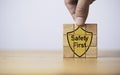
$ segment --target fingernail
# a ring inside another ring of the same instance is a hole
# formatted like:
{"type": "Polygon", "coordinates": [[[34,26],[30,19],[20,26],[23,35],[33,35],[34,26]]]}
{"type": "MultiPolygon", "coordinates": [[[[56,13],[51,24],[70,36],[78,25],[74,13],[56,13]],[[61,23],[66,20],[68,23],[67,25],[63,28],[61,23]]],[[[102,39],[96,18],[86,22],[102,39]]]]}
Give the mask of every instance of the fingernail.
{"type": "Polygon", "coordinates": [[[80,17],[76,17],[76,19],[75,20],[77,25],[83,25],[84,23],[84,19],[80,17]]]}

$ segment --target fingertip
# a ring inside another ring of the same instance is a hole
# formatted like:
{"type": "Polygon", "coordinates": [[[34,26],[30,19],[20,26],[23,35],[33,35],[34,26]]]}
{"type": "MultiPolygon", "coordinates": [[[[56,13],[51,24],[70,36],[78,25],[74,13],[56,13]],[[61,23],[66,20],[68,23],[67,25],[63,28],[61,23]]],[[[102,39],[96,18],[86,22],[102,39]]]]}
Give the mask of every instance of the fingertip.
{"type": "Polygon", "coordinates": [[[77,25],[80,26],[84,26],[84,22],[85,22],[84,18],[80,17],[76,17],[75,20],[77,25]]]}

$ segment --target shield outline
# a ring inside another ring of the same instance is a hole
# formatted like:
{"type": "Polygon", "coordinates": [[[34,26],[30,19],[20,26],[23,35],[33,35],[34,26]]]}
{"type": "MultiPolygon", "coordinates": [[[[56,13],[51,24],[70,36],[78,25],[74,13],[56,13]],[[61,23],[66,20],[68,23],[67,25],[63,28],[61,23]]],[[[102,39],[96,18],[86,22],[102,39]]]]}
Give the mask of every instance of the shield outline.
{"type": "Polygon", "coordinates": [[[80,27],[76,28],[75,30],[68,32],[67,33],[67,39],[69,46],[73,53],[79,57],[82,57],[88,50],[92,42],[93,37],[93,33],[85,30],[86,29],[84,29],[80,27]],[[69,41],[68,36],[69,33],[72,33],[79,29],[80,28],[84,31],[91,34],[91,39],[88,47],[87,50],[85,46],[85,50],[86,49],[84,53],[80,56],[76,53],[75,52],[72,48],[69,41]]]}

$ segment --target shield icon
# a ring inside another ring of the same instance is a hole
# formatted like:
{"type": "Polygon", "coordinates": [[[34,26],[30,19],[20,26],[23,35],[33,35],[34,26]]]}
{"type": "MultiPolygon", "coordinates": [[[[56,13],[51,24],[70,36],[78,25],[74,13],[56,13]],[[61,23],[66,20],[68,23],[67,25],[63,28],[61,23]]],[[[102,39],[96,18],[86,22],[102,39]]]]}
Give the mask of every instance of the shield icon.
{"type": "Polygon", "coordinates": [[[93,33],[91,32],[89,32],[85,30],[82,28],[79,27],[73,31],[67,33],[67,38],[69,46],[73,52],[73,53],[79,57],[80,57],[86,53],[90,46],[92,41],[93,33]]]}

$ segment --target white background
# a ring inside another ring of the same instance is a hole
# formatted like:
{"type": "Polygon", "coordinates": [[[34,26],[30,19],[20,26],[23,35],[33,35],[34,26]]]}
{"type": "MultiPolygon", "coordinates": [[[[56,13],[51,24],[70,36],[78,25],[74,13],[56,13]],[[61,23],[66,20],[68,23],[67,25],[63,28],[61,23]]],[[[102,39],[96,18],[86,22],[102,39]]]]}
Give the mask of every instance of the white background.
{"type": "MultiPolygon", "coordinates": [[[[65,6],[63,0],[0,0],[0,50],[62,50],[63,44],[63,34],[63,24],[66,23],[74,23],[74,22],[68,11],[65,6]]],[[[101,50],[120,50],[120,4],[120,0],[96,0],[90,7],[90,12],[87,21],[87,23],[98,23],[98,49],[101,50]]]]}

